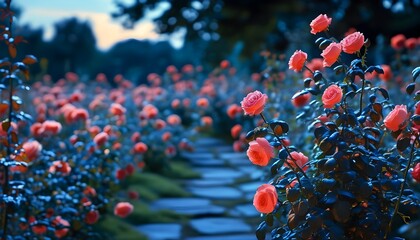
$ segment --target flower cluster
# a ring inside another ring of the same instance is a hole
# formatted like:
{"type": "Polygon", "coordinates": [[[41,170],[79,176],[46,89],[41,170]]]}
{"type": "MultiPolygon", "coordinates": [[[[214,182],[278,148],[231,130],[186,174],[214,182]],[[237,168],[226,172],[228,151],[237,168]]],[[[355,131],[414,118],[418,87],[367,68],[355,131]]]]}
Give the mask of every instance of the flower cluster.
{"type": "MultiPolygon", "coordinates": [[[[289,69],[299,72],[304,69],[304,89],[292,96],[292,104],[304,110],[295,118],[313,131],[312,140],[300,139],[300,146],[304,146],[304,152],[299,152],[297,148],[288,142],[289,126],[275,110],[279,105],[277,96],[273,94],[267,95],[259,91],[252,91],[240,102],[245,115],[262,117],[257,127],[245,134],[249,145],[247,155],[252,163],[264,167],[269,165],[269,183],[261,186],[257,189],[253,202],[256,209],[264,215],[264,220],[257,229],[257,239],[264,239],[269,228],[273,239],[385,239],[396,234],[396,228],[400,223],[395,220],[401,216],[404,222],[418,217],[420,213],[420,202],[413,190],[413,185],[420,180],[420,158],[419,154],[420,136],[417,126],[420,122],[418,109],[419,93],[409,99],[416,87],[415,80],[420,74],[420,66],[412,70],[412,83],[406,84],[406,95],[400,100],[409,102],[399,105],[392,105],[388,90],[379,83],[371,81],[378,75],[382,76],[388,74],[387,83],[393,78],[388,68],[377,65],[368,67],[366,57],[369,44],[362,33],[355,31],[338,42],[333,38],[320,37],[315,42],[322,51],[321,55],[323,59],[314,59],[308,62],[308,54],[300,50],[294,51],[288,63],[289,69]],[[331,81],[326,78],[327,68],[334,66],[335,77],[331,81]],[[339,59],[344,53],[354,59],[349,63],[345,63],[339,59]],[[273,121],[266,118],[270,113],[275,115],[273,121]],[[316,99],[309,103],[311,97],[316,99]]],[[[310,23],[312,35],[328,30],[332,21],[327,15],[321,14],[310,23]]]]}

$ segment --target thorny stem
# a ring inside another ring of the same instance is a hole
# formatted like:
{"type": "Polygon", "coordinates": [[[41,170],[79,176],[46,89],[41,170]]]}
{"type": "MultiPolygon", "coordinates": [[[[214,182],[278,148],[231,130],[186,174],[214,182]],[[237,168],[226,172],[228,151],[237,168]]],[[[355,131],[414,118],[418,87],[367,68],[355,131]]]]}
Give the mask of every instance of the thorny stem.
{"type": "Polygon", "coordinates": [[[359,104],[360,106],[359,111],[359,115],[361,115],[363,106],[363,99],[365,84],[365,80],[363,77],[362,82],[362,86],[360,98],[360,102],[359,104]]]}
{"type": "Polygon", "coordinates": [[[401,184],[400,192],[396,203],[395,206],[394,211],[391,217],[391,219],[388,225],[388,227],[385,234],[384,239],[387,239],[387,237],[389,233],[391,230],[393,220],[396,214],[398,214],[399,207],[401,200],[402,195],[404,190],[407,177],[409,168],[410,168],[413,159],[414,153],[414,146],[416,141],[418,141],[418,137],[416,137],[411,146],[410,153],[410,157],[407,165],[405,169],[403,177],[403,181],[401,184]]]}
{"type": "MultiPolygon", "coordinates": [[[[295,161],[295,160],[292,156],[288,148],[284,145],[279,136],[276,135],[278,134],[273,133],[276,138],[279,142],[283,148],[284,148],[291,160],[295,161]]],[[[303,174],[303,176],[309,179],[305,172],[303,171],[301,167],[296,164],[295,163],[296,169],[303,174]]],[[[268,123],[263,114],[261,112],[260,115],[265,123],[268,124],[268,123]]],[[[291,169],[295,169],[286,161],[285,162],[291,169]]],[[[299,179],[298,175],[296,173],[299,182],[300,182],[299,179]]],[[[273,129],[272,129],[273,131],[275,130],[273,129]]]]}
{"type": "MultiPolygon", "coordinates": [[[[8,195],[9,191],[9,167],[8,163],[9,163],[12,152],[11,145],[11,129],[13,106],[12,102],[13,100],[13,79],[11,76],[12,70],[10,66],[8,71],[9,89],[9,106],[8,119],[7,142],[8,146],[7,147],[7,151],[6,164],[4,167],[4,183],[2,187],[2,192],[3,196],[8,195]]],[[[7,239],[8,233],[7,234],[8,226],[8,208],[7,203],[4,208],[3,213],[2,240],[7,239]]],[[[10,6],[12,0],[6,0],[6,11],[9,12],[11,11],[10,6]]],[[[14,17],[10,16],[9,23],[9,31],[11,36],[13,18],[14,17]]]]}

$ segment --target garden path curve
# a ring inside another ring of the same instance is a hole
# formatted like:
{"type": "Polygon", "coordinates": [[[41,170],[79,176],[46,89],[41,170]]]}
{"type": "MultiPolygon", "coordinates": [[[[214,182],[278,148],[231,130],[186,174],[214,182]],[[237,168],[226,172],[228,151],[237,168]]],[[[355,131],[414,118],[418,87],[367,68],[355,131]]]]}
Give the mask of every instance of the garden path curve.
{"type": "Polygon", "coordinates": [[[192,195],[188,198],[165,198],[157,200],[150,205],[153,210],[159,210],[168,209],[180,214],[188,216],[189,221],[178,223],[153,224],[141,225],[136,228],[152,240],[173,240],[177,239],[194,240],[255,240],[255,230],[261,220],[259,214],[252,205],[252,200],[256,190],[262,183],[261,178],[263,174],[262,169],[251,164],[245,153],[238,153],[233,151],[232,146],[217,138],[201,137],[194,143],[195,151],[182,154],[192,168],[201,175],[200,179],[182,180],[183,187],[192,195]]]}

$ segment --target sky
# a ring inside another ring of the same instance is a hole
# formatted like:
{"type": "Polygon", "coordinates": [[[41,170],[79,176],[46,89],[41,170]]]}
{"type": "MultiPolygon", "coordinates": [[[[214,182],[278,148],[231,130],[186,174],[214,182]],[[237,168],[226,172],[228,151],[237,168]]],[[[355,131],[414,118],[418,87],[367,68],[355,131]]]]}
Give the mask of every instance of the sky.
{"type": "MultiPolygon", "coordinates": [[[[155,41],[168,39],[174,47],[182,47],[182,36],[173,36],[169,38],[158,34],[154,30],[155,27],[151,19],[155,15],[160,13],[160,11],[151,12],[146,15],[146,19],[142,20],[132,29],[124,29],[120,23],[112,19],[111,13],[117,10],[113,0],[13,0],[11,4],[15,4],[23,9],[22,15],[16,20],[21,24],[28,24],[35,28],[43,27],[45,40],[50,39],[54,34],[54,23],[67,18],[76,17],[80,19],[89,21],[95,34],[97,41],[97,47],[102,50],[106,50],[119,41],[132,38],[137,39],[150,39],[155,41]]],[[[164,9],[169,6],[162,5],[160,9],[164,9]]],[[[123,0],[126,2],[131,2],[134,0],[123,0]]]]}

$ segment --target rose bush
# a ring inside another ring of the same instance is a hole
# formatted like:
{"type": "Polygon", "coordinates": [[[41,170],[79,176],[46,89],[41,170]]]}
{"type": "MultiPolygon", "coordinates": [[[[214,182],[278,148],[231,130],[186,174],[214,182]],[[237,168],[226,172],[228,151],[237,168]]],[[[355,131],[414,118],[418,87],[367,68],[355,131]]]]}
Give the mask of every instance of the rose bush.
{"type": "MultiPolygon", "coordinates": [[[[329,37],[320,37],[315,42],[322,51],[323,67],[331,67],[331,70],[310,66],[307,55],[300,53],[305,58],[304,67],[298,64],[288,68],[293,70],[305,68],[304,90],[300,90],[293,98],[310,93],[313,100],[301,109],[296,120],[313,131],[312,135],[289,131],[289,124],[280,118],[287,118],[287,114],[278,112],[286,108],[282,103],[283,92],[274,92],[271,85],[265,86],[268,98],[263,101],[248,101],[247,108],[259,110],[260,119],[253,114],[257,127],[247,133],[245,137],[251,151],[264,152],[264,146],[257,150],[256,140],[260,141],[264,137],[276,151],[275,157],[270,157],[268,163],[264,162],[268,167],[267,175],[269,187],[265,184],[258,188],[254,197],[254,205],[259,212],[263,214],[263,220],[256,233],[258,239],[264,239],[268,231],[273,239],[390,239],[402,233],[396,229],[403,223],[418,220],[420,213],[420,204],[416,186],[419,174],[419,154],[420,138],[418,127],[420,120],[418,113],[420,94],[412,95],[416,88],[416,80],[420,74],[420,67],[415,68],[410,79],[402,80],[394,74],[385,74],[386,69],[378,65],[369,66],[366,59],[369,43],[362,32],[353,31],[340,41],[329,37]],[[406,104],[396,105],[392,103],[394,99],[390,93],[394,93],[406,104]],[[297,146],[286,144],[286,139],[298,134],[293,143],[297,146]],[[344,53],[351,55],[350,62],[344,62],[348,57],[340,59],[344,53]],[[391,83],[399,88],[386,87],[391,83]],[[336,75],[328,75],[332,71],[336,75]],[[267,116],[273,116],[272,121],[267,116]],[[297,150],[302,147],[302,153],[297,150]]],[[[313,35],[327,30],[332,21],[325,15],[319,15],[310,25],[313,35]]],[[[401,53],[406,39],[392,38],[391,45],[401,53]]],[[[289,63],[296,63],[296,51],[290,58],[289,63]]],[[[247,154],[251,161],[255,164],[252,159],[253,155],[247,154]]],[[[264,91],[259,91],[257,96],[262,96],[264,91]]]]}

